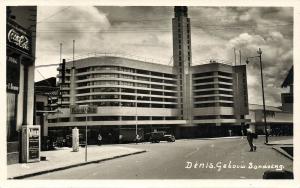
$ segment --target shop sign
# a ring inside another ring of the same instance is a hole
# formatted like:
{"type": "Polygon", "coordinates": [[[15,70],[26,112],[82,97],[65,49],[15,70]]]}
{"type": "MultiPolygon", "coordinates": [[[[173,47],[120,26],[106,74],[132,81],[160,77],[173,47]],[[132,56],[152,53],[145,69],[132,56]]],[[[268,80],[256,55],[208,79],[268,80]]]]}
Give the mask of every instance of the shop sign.
{"type": "Polygon", "coordinates": [[[12,92],[17,93],[19,92],[19,88],[20,70],[20,63],[19,58],[11,56],[7,56],[6,62],[6,86],[8,92],[12,92]]]}
{"type": "Polygon", "coordinates": [[[6,37],[7,45],[15,49],[19,50],[19,51],[28,55],[31,55],[32,41],[31,33],[27,30],[15,22],[11,20],[8,20],[7,23],[7,35],[6,37]]]}
{"type": "Polygon", "coordinates": [[[38,125],[30,125],[32,126],[27,125],[22,127],[22,162],[33,162],[40,161],[40,126],[38,125]]]}
{"type": "Polygon", "coordinates": [[[76,105],[72,105],[74,106],[71,106],[71,114],[84,114],[88,113],[89,114],[93,114],[97,113],[97,106],[89,105],[84,105],[80,106],[76,105]]]}

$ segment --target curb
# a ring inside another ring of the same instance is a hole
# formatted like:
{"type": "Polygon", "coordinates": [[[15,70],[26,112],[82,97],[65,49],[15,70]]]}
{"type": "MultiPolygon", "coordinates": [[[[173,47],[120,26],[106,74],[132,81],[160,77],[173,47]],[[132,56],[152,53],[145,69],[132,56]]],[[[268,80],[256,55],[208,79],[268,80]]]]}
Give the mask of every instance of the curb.
{"type": "Polygon", "coordinates": [[[139,151],[127,154],[120,155],[108,158],[96,160],[90,161],[87,162],[74,164],[62,167],[60,167],[52,169],[45,170],[28,174],[18,176],[7,178],[8,180],[15,179],[22,179],[26,178],[43,174],[58,171],[68,169],[70,168],[82,166],[94,163],[99,163],[101,162],[110,160],[124,157],[137,154],[144,153],[147,151],[145,150],[141,150],[143,151],[139,151]]]}
{"type": "Polygon", "coordinates": [[[274,144],[270,143],[265,143],[265,145],[275,146],[278,145],[292,145],[294,144],[290,144],[286,143],[287,144],[283,143],[274,144]]]}
{"type": "Polygon", "coordinates": [[[286,157],[292,160],[293,160],[293,156],[290,155],[285,151],[279,147],[272,147],[272,148],[286,157]]]}
{"type": "Polygon", "coordinates": [[[219,137],[205,138],[200,138],[186,139],[177,139],[180,140],[184,141],[197,140],[212,140],[227,139],[237,139],[243,137],[241,136],[234,136],[230,137],[219,137]]]}

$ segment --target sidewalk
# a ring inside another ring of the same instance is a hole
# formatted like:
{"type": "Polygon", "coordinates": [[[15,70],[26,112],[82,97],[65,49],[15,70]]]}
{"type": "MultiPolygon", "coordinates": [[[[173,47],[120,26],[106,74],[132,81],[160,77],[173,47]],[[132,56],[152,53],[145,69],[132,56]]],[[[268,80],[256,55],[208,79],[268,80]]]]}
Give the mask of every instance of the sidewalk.
{"type": "Polygon", "coordinates": [[[274,141],[270,141],[270,142],[266,144],[269,145],[293,145],[293,140],[291,137],[290,139],[286,139],[274,141]]]}
{"type": "Polygon", "coordinates": [[[56,171],[87,164],[94,163],[135,154],[146,152],[146,150],[136,149],[132,148],[113,145],[108,145],[96,146],[92,146],[88,146],[87,158],[87,162],[85,162],[85,148],[81,147],[78,152],[73,152],[71,148],[58,148],[57,150],[49,151],[42,151],[41,156],[46,156],[46,161],[37,162],[33,163],[22,163],[10,165],[7,166],[7,179],[19,179],[45,173],[56,171]]]}
{"type": "Polygon", "coordinates": [[[283,139],[274,141],[268,141],[270,142],[265,145],[268,145],[273,146],[272,148],[286,157],[292,160],[293,160],[293,138],[287,138],[283,139]]]}

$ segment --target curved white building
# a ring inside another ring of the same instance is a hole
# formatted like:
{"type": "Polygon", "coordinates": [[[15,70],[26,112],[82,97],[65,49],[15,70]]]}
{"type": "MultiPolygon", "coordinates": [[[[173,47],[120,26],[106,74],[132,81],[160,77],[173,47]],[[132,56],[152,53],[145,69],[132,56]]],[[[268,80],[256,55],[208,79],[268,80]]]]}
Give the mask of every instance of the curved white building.
{"type": "MultiPolygon", "coordinates": [[[[62,90],[60,113],[53,114],[48,116],[48,124],[50,135],[52,131],[54,132],[61,131],[63,136],[70,133],[71,128],[77,127],[82,129],[87,125],[89,129],[90,138],[95,138],[99,131],[105,135],[111,133],[117,139],[120,133],[123,129],[135,131],[137,125],[139,131],[143,135],[154,130],[164,130],[172,133],[179,137],[218,136],[227,135],[229,129],[233,131],[236,129],[240,131],[241,123],[245,123],[244,115],[248,113],[246,74],[245,66],[233,66],[212,62],[208,64],[194,66],[191,68],[192,82],[192,98],[186,99],[191,101],[193,105],[188,107],[193,121],[189,122],[181,116],[178,93],[178,79],[176,73],[176,68],[169,66],[135,60],[126,58],[110,56],[100,56],[98,57],[90,57],[74,61],[70,61],[66,63],[66,78],[65,84],[61,84],[62,90]],[[92,107],[87,114],[78,108],[85,105],[92,107]]],[[[57,76],[61,79],[61,73],[57,76]]]]}

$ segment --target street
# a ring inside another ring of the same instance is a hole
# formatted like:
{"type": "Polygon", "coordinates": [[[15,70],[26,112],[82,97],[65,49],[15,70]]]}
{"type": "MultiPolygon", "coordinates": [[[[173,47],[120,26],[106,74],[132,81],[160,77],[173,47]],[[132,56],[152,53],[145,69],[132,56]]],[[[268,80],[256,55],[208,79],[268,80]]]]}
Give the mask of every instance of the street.
{"type": "MultiPolygon", "coordinates": [[[[292,171],[293,166],[293,162],[279,153],[273,150],[271,146],[263,145],[264,137],[261,137],[253,142],[257,145],[257,152],[249,152],[249,147],[246,138],[197,139],[189,140],[177,140],[173,143],[163,142],[156,144],[147,143],[131,144],[124,144],[128,147],[137,148],[142,148],[147,150],[147,152],[139,154],[87,165],[41,175],[32,177],[27,179],[262,179],[263,173],[267,170],[276,170],[273,168],[283,168],[292,171]],[[263,169],[260,165],[267,165],[267,169],[263,169]]],[[[278,137],[273,137],[269,140],[276,139],[278,137]]]]}

